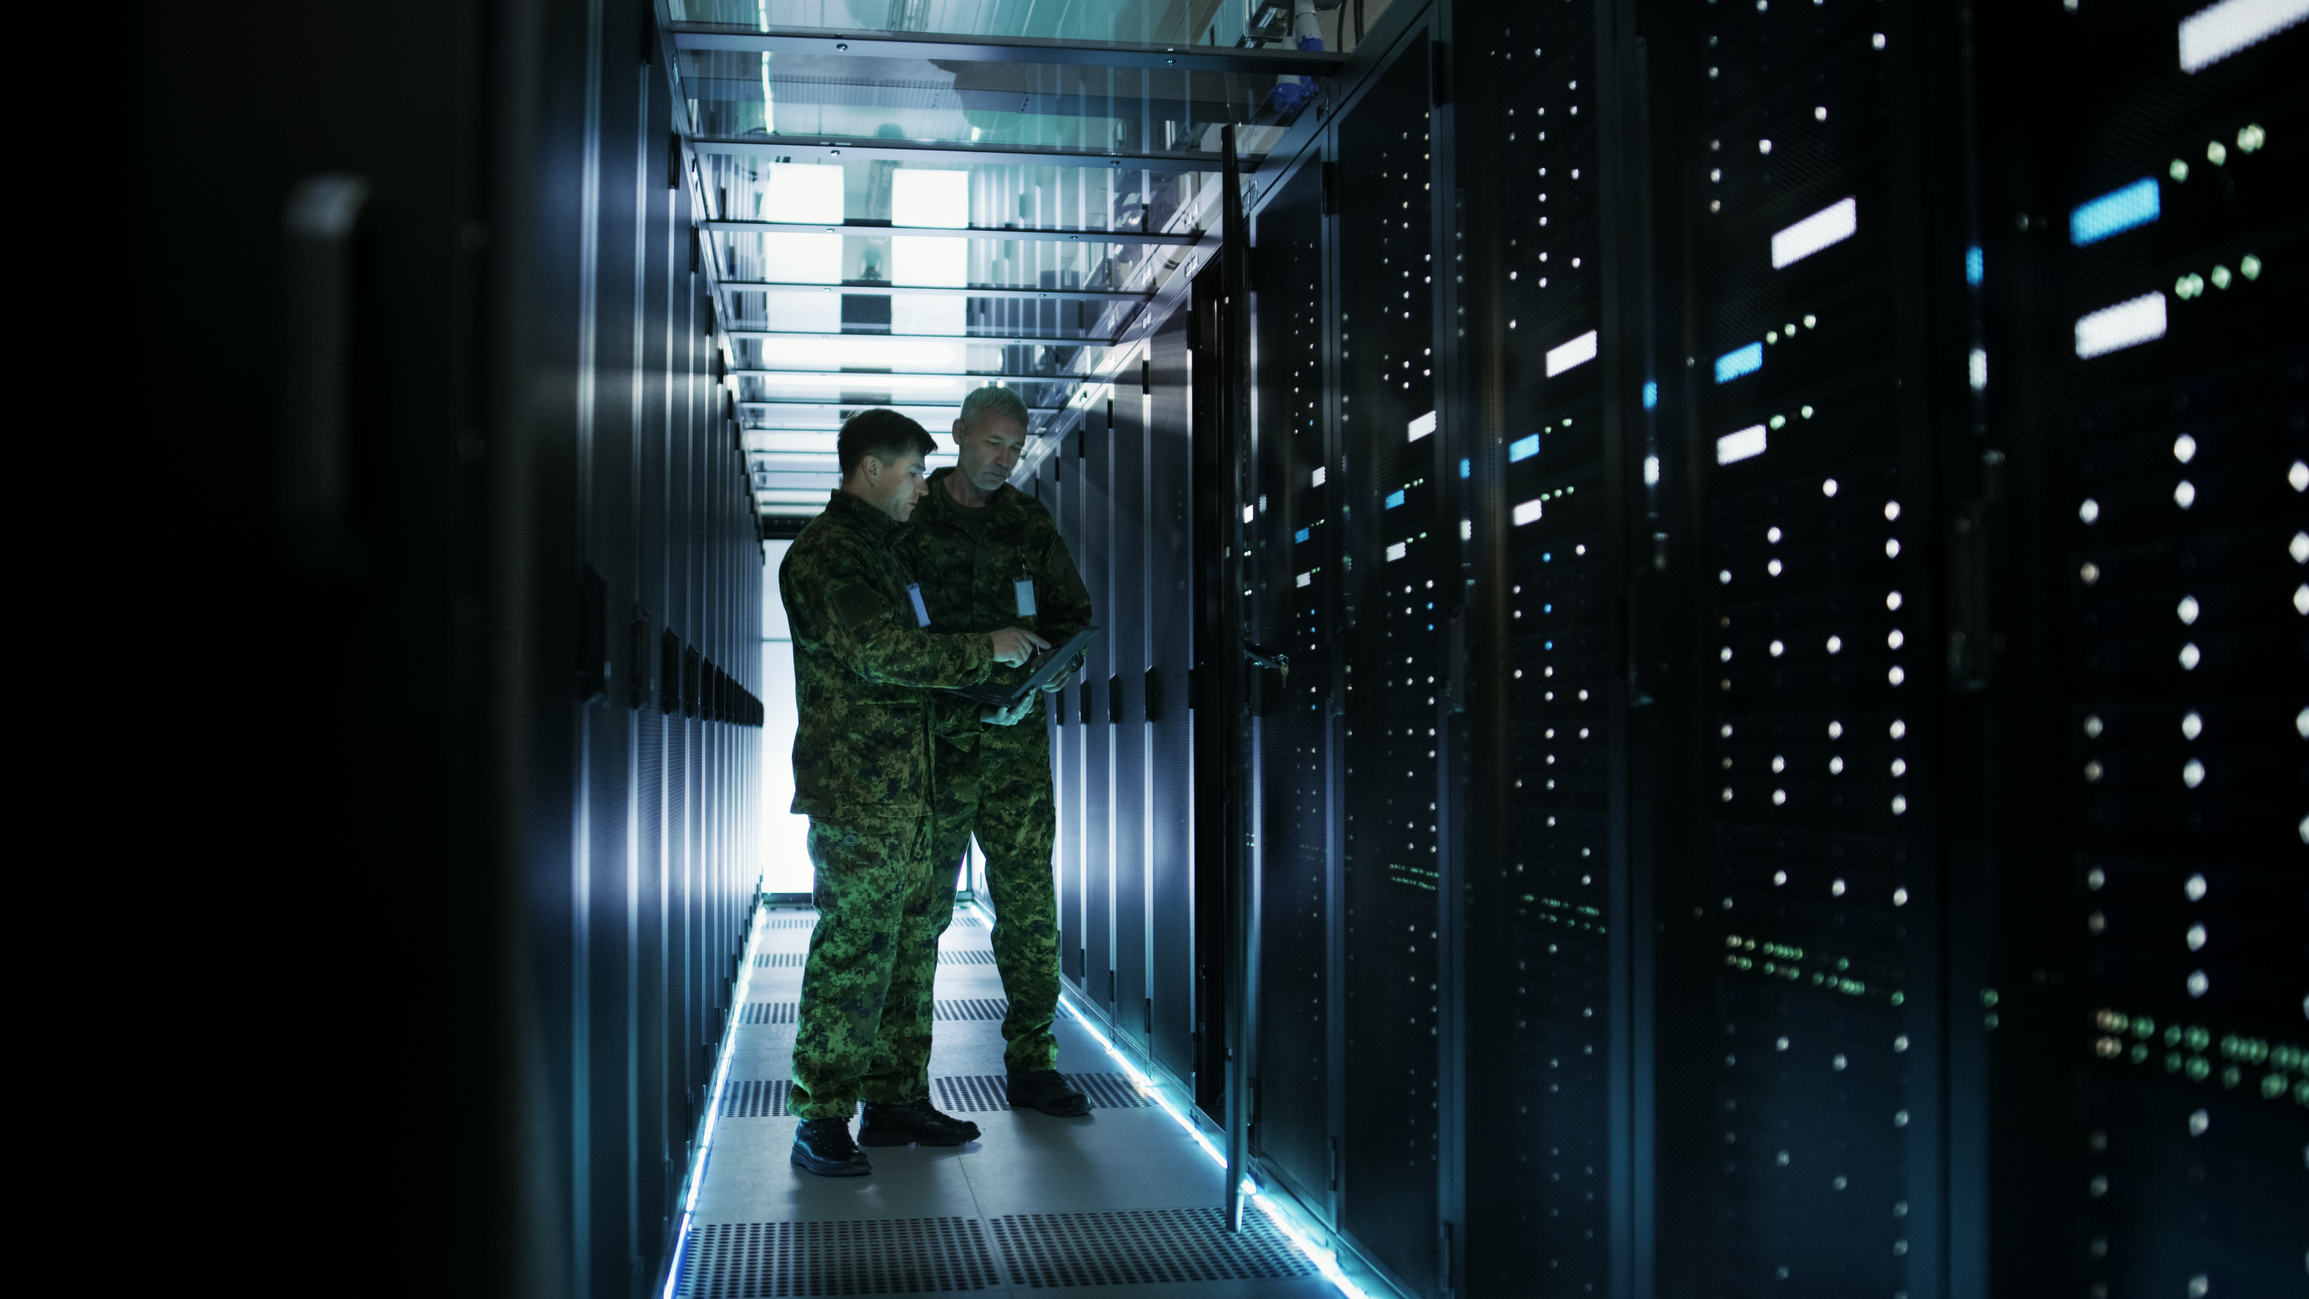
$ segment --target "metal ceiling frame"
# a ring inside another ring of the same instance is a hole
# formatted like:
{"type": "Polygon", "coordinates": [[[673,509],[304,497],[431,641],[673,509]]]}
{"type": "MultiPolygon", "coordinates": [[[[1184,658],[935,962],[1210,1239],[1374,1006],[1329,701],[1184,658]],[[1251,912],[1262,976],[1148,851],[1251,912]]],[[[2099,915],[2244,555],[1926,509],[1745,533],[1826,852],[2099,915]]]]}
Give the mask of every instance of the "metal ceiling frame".
{"type": "Polygon", "coordinates": [[[747,341],[768,342],[786,339],[825,340],[847,342],[862,340],[885,339],[916,342],[971,343],[993,345],[1026,345],[1052,347],[1115,347],[1124,345],[1118,336],[1070,338],[1066,337],[984,334],[932,334],[772,330],[726,325],[721,332],[733,342],[747,341]]]}
{"type": "Polygon", "coordinates": [[[1199,233],[1145,233],[1130,231],[998,228],[990,227],[925,227],[895,226],[884,223],[846,222],[839,224],[714,219],[700,223],[701,228],[713,233],[771,233],[838,234],[850,236],[900,236],[912,238],[948,238],[1184,246],[1196,243],[1199,233]]]}
{"type": "Polygon", "coordinates": [[[917,296],[1091,302],[1141,302],[1156,296],[1152,290],[1086,289],[1049,289],[995,285],[934,286],[892,284],[886,281],[844,281],[840,283],[723,279],[717,287],[722,291],[754,292],[812,290],[857,297],[917,296]]]}
{"type": "Polygon", "coordinates": [[[844,382],[862,379],[929,377],[1044,384],[1063,383],[1078,383],[1091,376],[1079,373],[1047,374],[993,372],[844,370],[786,370],[763,368],[731,368],[724,373],[739,378],[789,379],[830,377],[834,380],[844,382]]]}
{"type": "Polygon", "coordinates": [[[738,156],[765,156],[787,161],[830,158],[906,161],[928,158],[977,164],[1098,168],[1168,172],[1218,172],[1218,160],[1210,155],[1096,153],[1055,148],[982,146],[963,142],[925,142],[797,136],[723,137],[692,135],[685,138],[698,153],[738,156]]]}
{"type": "MultiPolygon", "coordinates": [[[[936,401],[914,402],[894,400],[882,402],[806,399],[738,399],[734,404],[740,412],[753,408],[788,411],[818,409],[830,411],[853,410],[863,407],[918,408],[946,408],[950,403],[936,401]]],[[[1073,400],[1070,396],[1069,403],[1053,406],[1026,406],[1029,414],[1054,414],[1066,411],[1073,400]]],[[[751,431],[809,431],[788,429],[763,429],[754,426],[751,431]]],[[[751,426],[741,426],[741,433],[751,426]]]]}
{"type": "Polygon", "coordinates": [[[1152,44],[1086,42],[1067,39],[909,32],[847,33],[823,29],[779,27],[758,31],[674,22],[667,27],[676,50],[756,52],[873,58],[1131,68],[1253,75],[1329,76],[1343,68],[1349,56],[1335,52],[1197,45],[1185,42],[1152,44]]]}

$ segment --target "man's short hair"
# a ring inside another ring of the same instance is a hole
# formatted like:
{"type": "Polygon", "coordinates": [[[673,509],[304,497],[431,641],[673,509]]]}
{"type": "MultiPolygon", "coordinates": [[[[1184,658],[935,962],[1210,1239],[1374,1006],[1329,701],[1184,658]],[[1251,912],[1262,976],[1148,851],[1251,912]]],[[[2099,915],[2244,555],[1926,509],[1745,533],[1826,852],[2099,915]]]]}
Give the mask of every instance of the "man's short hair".
{"type": "Polygon", "coordinates": [[[884,464],[892,464],[911,454],[927,456],[936,450],[936,444],[920,424],[894,410],[876,408],[858,412],[844,423],[837,437],[837,452],[840,472],[846,480],[857,468],[864,457],[871,455],[884,464]]]}
{"type": "Polygon", "coordinates": [[[1016,422],[1023,431],[1031,427],[1031,419],[1026,405],[1016,392],[1005,387],[989,385],[978,388],[967,394],[962,403],[957,423],[964,431],[972,428],[980,417],[989,415],[1016,422]]]}

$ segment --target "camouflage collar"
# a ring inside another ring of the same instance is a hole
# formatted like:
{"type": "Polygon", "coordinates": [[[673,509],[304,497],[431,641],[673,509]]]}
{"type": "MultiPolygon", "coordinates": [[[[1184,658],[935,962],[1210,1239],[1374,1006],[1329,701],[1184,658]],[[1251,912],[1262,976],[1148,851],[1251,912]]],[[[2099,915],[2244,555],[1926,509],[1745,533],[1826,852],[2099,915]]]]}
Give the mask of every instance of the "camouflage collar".
{"type": "Polygon", "coordinates": [[[840,488],[832,490],[830,501],[825,512],[827,517],[864,529],[872,536],[881,538],[898,525],[886,513],[859,497],[840,488]]]}
{"type": "MultiPolygon", "coordinates": [[[[942,480],[948,475],[957,471],[957,466],[947,466],[934,471],[929,480],[930,492],[922,504],[917,506],[915,516],[916,521],[924,521],[925,514],[942,522],[957,523],[962,508],[946,489],[942,480]]],[[[991,512],[983,517],[991,520],[1005,520],[1012,512],[1011,506],[1021,495],[1015,487],[1006,481],[996,489],[985,508],[991,512]]]]}

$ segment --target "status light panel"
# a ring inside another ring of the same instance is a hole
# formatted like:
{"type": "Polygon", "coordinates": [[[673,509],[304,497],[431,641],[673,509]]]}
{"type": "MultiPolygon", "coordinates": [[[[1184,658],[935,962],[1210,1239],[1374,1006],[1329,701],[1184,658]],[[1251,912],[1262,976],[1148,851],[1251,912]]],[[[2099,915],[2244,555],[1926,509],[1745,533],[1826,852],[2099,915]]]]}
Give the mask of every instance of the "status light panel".
{"type": "Polygon", "coordinates": [[[1710,881],[1720,1161],[1712,1163],[1715,1239],[1706,1243],[1727,1293],[1825,1293],[1895,1299],[1909,1289],[1911,1125],[1918,1107],[1909,980],[1933,942],[1914,894],[1928,864],[1920,840],[1918,728],[1936,699],[1916,598],[1926,581],[1913,500],[1900,468],[1896,406],[1885,6],[1872,0],[1712,6],[1698,24],[1691,75],[1703,81],[1686,151],[1701,173],[1671,192],[1697,193],[1697,348],[1687,376],[1712,507],[1703,582],[1715,593],[1701,695],[1713,748],[1702,791],[1710,881]]]}
{"type": "Polygon", "coordinates": [[[1342,561],[1351,621],[1343,703],[1347,752],[1344,868],[1347,958],[1344,1226],[1404,1276],[1434,1275],[1436,1242],[1438,977],[1437,936],[1439,702],[1447,691],[1442,581],[1456,580],[1457,528],[1440,522],[1433,307],[1435,265],[1426,52],[1423,40],[1399,58],[1342,126],[1340,215],[1343,522],[1349,535],[1342,561]]]}

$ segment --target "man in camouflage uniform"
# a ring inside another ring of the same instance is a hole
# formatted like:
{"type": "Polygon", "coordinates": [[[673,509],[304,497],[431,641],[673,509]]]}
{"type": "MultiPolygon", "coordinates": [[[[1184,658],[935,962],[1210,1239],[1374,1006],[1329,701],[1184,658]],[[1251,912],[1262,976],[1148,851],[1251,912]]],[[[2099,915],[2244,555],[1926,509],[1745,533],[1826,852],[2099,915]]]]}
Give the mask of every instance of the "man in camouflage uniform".
{"type": "MultiPolygon", "coordinates": [[[[954,871],[974,834],[983,851],[995,915],[992,947],[1010,1006],[1002,1027],[1010,1104],[1068,1118],[1087,1114],[1088,1102],[1056,1071],[1057,1045],[1053,1030],[1060,974],[1054,877],[1055,815],[1049,735],[1039,693],[1010,712],[982,720],[980,705],[956,696],[935,697],[937,789],[931,851],[942,877],[954,871]]],[[[926,498],[895,545],[922,584],[934,631],[964,633],[1017,623],[1058,644],[1094,619],[1086,589],[1050,514],[1039,502],[1006,483],[1027,438],[1028,413],[1017,395],[1002,387],[985,387],[968,394],[954,428],[960,464],[933,475],[926,498]]]]}
{"type": "Polygon", "coordinates": [[[800,1117],[792,1161],[816,1174],[843,1176],[871,1172],[865,1156],[851,1140],[847,1120],[862,1098],[867,1112],[858,1138],[866,1144],[958,1145],[980,1135],[976,1126],[937,1112],[928,1101],[927,1070],[938,937],[951,921],[955,885],[951,861],[939,872],[930,854],[932,688],[975,685],[999,666],[1017,666],[1046,642],[1015,625],[963,633],[932,633],[916,584],[888,543],[926,492],[922,458],[935,444],[917,423],[889,410],[869,410],[848,420],[837,439],[844,484],[791,547],[780,569],[780,593],[793,633],[798,717],[793,812],[811,817],[807,839],[819,912],[803,976],[788,1109],[800,1117]]]}

